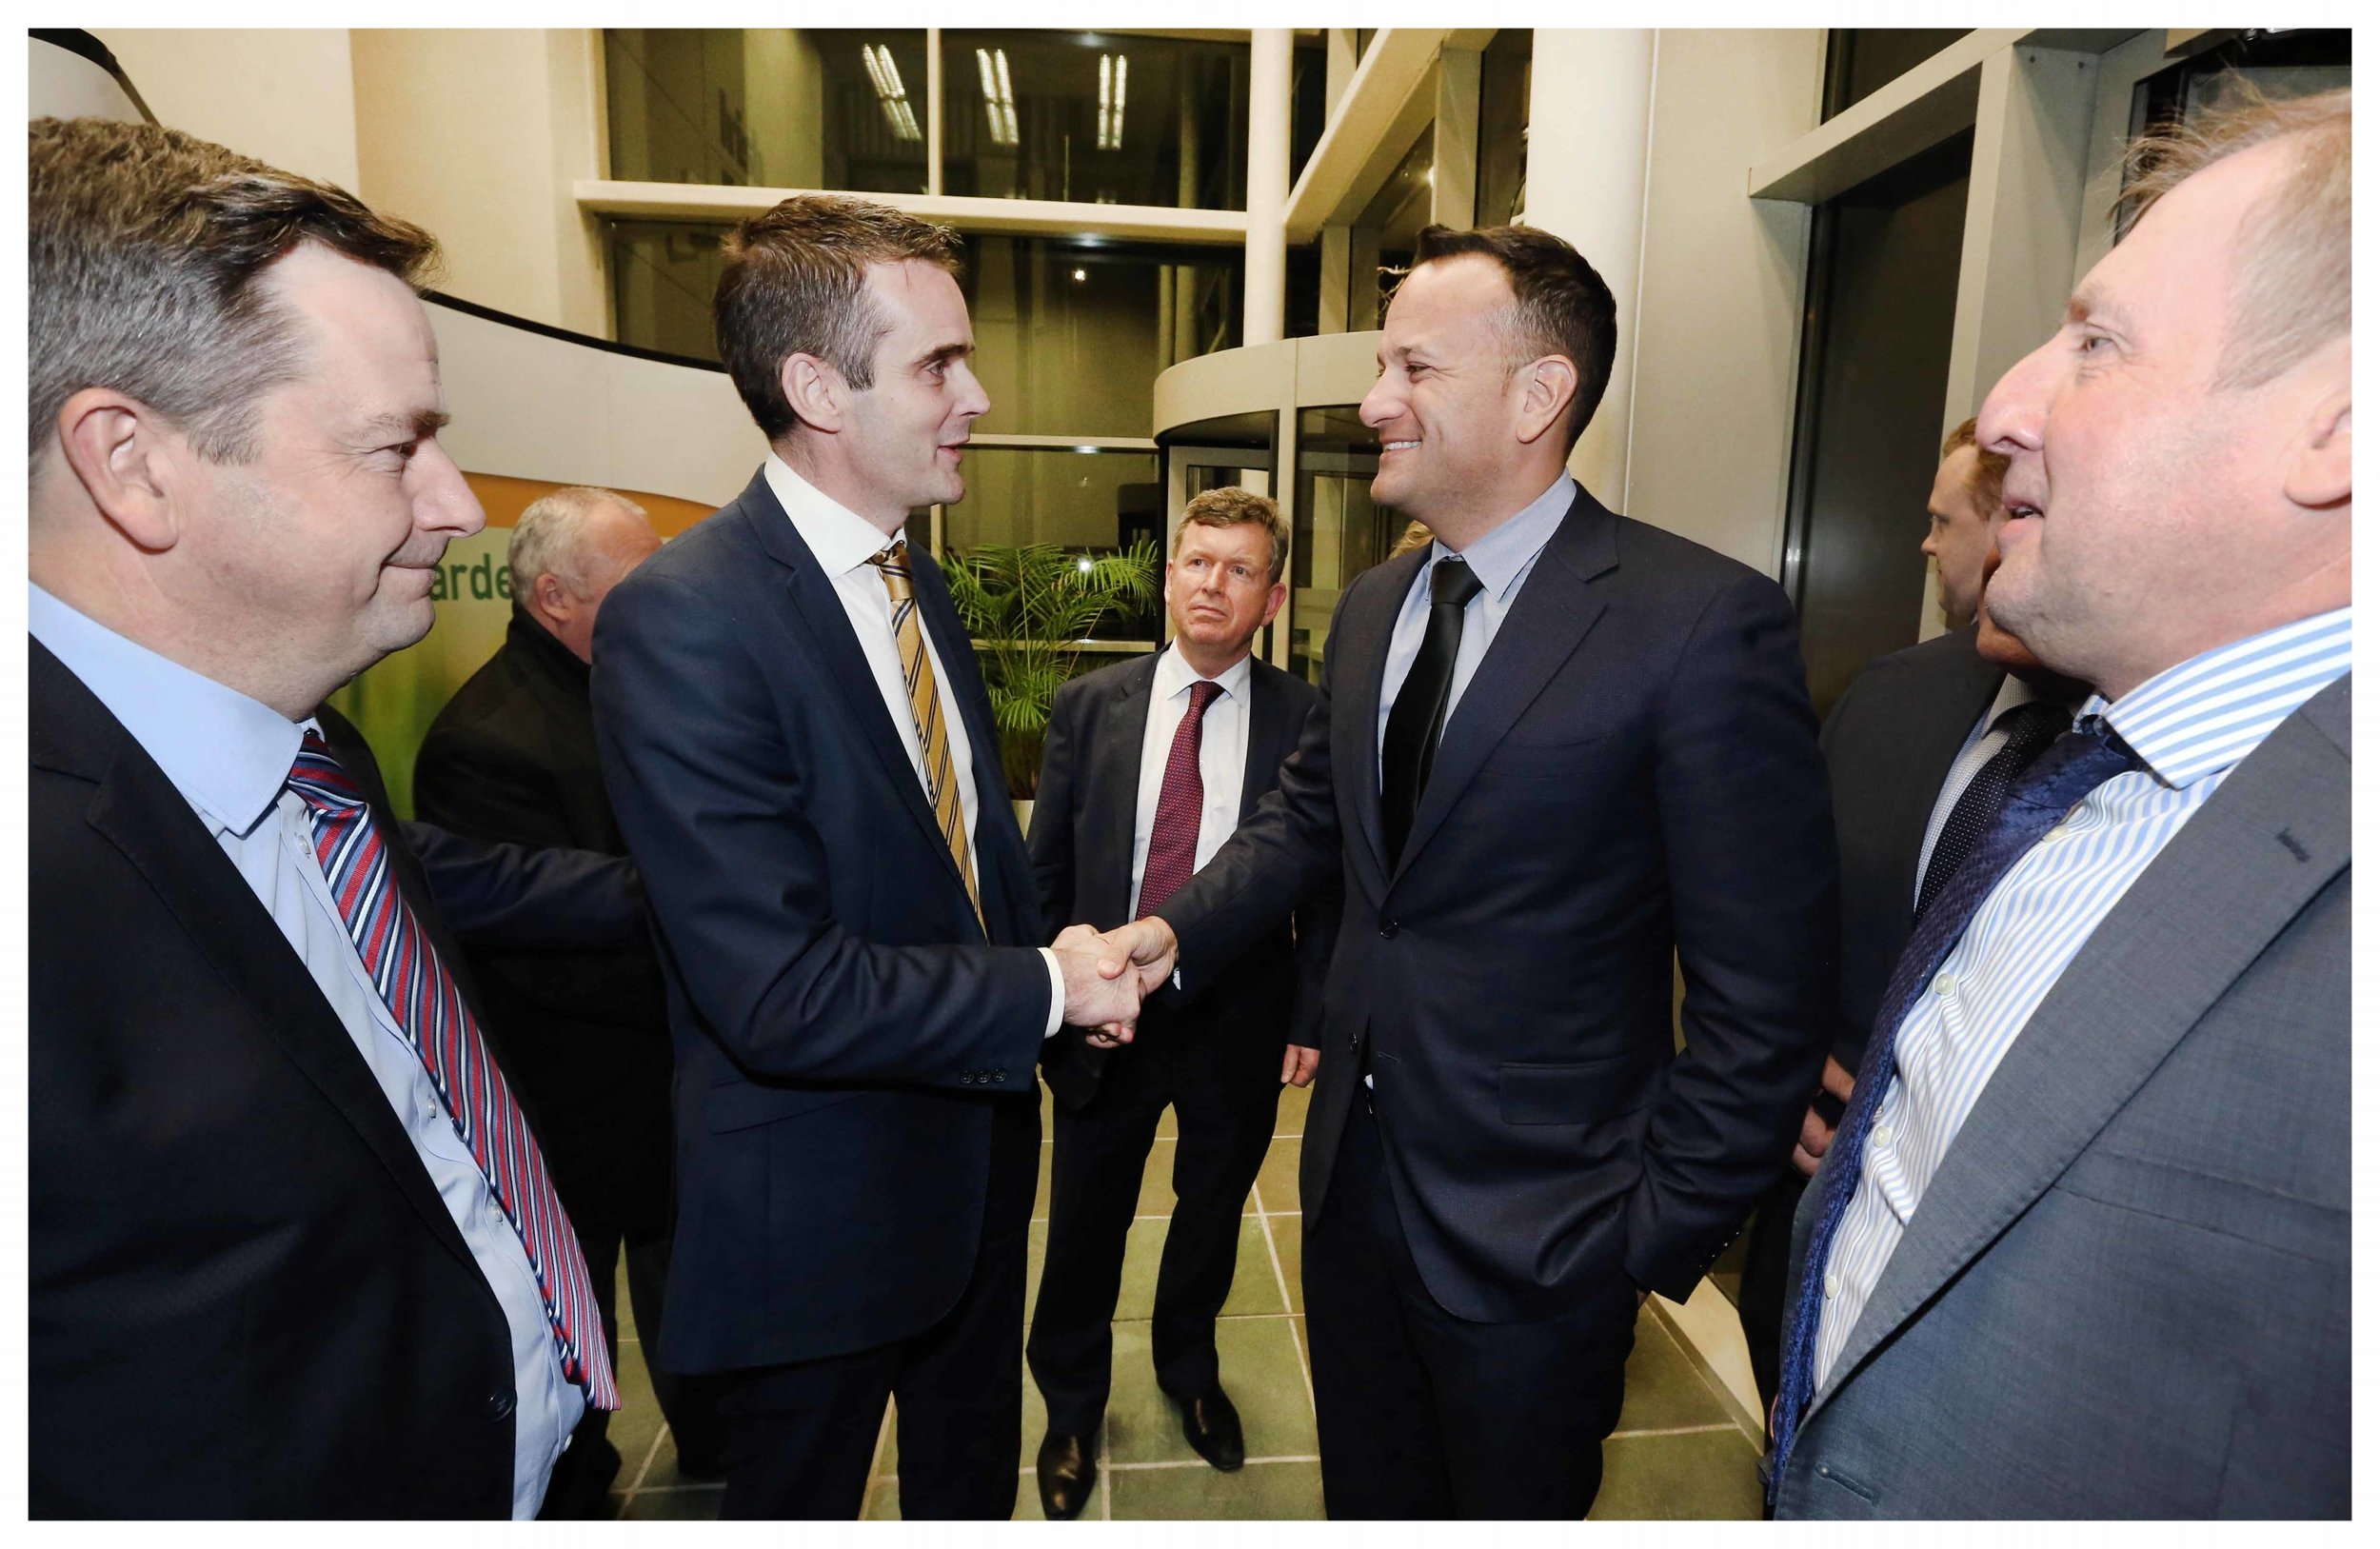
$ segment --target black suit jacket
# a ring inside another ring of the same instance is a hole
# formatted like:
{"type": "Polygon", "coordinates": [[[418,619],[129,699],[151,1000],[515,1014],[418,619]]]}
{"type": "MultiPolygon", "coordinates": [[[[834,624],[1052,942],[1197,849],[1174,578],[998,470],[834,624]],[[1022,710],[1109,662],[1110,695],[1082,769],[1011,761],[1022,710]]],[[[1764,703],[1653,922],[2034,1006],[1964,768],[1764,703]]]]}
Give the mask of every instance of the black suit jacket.
{"type": "Polygon", "coordinates": [[[1822,735],[1841,870],[1841,957],[1831,1054],[1846,1070],[1857,1072],[1885,986],[1911,933],[1919,858],[1933,808],[1971,729],[1999,691],[2006,674],[1975,652],[1976,629],[1972,626],[1878,659],[1864,668],[1830,712],[1822,735]]]}
{"type": "MultiPolygon", "coordinates": [[[[508,1517],[512,1494],[514,1375],[506,1318],[363,1057],[270,917],[166,775],[81,682],[36,641],[30,670],[30,1471],[31,1513],[45,1517],[508,1517]]],[[[392,820],[369,748],[327,710],[320,717],[333,750],[363,787],[387,841],[392,872],[445,963],[460,961],[392,820]]]]}
{"type": "MultiPolygon", "coordinates": [[[[500,1042],[534,1102],[557,1186],[583,1231],[621,1229],[635,1237],[665,1230],[668,1207],[670,1054],[661,969],[648,938],[623,945],[560,949],[472,944],[470,965],[483,993],[489,1035],[500,1042]]],[[[417,754],[414,789],[422,819],[471,838],[623,856],[627,851],[603,785],[585,663],[516,605],[505,643],[440,711],[417,754]]]]}
{"type": "Polygon", "coordinates": [[[593,699],[605,780],[659,924],[676,1062],[677,1218],[661,1343],[664,1366],[686,1373],[785,1362],[864,1349],[925,1329],[954,1305],[969,1281],[982,1224],[996,1103],[1035,1103],[1035,1067],[1052,997],[1025,852],[1003,784],[990,708],[970,646],[935,566],[916,567],[917,605],[969,733],[979,803],[975,850],[987,940],[834,587],[758,475],[741,497],[646,561],[607,596],[596,626],[593,699]]]}
{"type": "MultiPolygon", "coordinates": [[[[1104,930],[1128,922],[1142,746],[1160,652],[1089,672],[1063,685],[1054,700],[1029,843],[1043,928],[1052,937],[1075,922],[1104,930]]],[[[1043,1074],[1058,1101],[1076,1110],[1092,1101],[1110,1058],[1140,1058],[1160,1040],[1193,1047],[1213,1071],[1256,1105],[1276,1100],[1283,1044],[1319,1045],[1320,977],[1329,946],[1319,904],[1299,910],[1295,932],[1285,904],[1274,929],[1262,934],[1229,972],[1209,977],[1213,988],[1195,1000],[1161,992],[1143,1012],[1149,1043],[1112,1052],[1091,1048],[1080,1028],[1063,1030],[1043,1061],[1043,1074]]],[[[1251,659],[1246,749],[1239,818],[1243,823],[1272,789],[1319,693],[1298,677],[1251,659]]]]}
{"type": "Polygon", "coordinates": [[[1539,557],[1446,726],[1398,867],[1387,867],[1380,833],[1378,712],[1392,623],[1428,549],[1384,563],[1350,585],[1331,630],[1322,694],[1275,795],[1161,913],[1180,935],[1185,987],[1214,970],[1279,906],[1343,874],[1345,905],[1325,991],[1326,1044],[1300,1166],[1304,1211],[1326,1208],[1331,1163],[1367,1057],[1395,1201],[1421,1278],[1446,1311],[1478,1321],[1526,1321],[1558,1314],[1618,1273],[1682,1301],[1782,1164],[1821,1061],[1835,976],[1835,867],[1825,784],[1791,608],[1775,583],[1696,545],[1609,512],[1583,490],[1539,557]],[[1673,950],[1684,983],[1682,1053],[1672,1032],[1673,950]]]}

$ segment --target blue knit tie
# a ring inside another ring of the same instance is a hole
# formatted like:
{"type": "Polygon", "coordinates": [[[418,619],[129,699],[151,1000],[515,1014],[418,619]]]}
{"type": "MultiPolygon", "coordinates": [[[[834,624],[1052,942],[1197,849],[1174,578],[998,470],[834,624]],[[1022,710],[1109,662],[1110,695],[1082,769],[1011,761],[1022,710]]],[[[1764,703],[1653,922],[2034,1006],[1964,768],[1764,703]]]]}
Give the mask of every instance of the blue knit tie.
{"type": "Polygon", "coordinates": [[[1809,1241],[1780,1364],[1779,1400],[1769,1488],[1772,1507],[1801,1420],[1815,1398],[1815,1360],[1823,1299],[1822,1288],[1832,1245],[1857,1185],[1868,1134],[1892,1075],[1895,1035],[1917,998],[1959,940],[1985,898],[2014,864],[2092,790],[2116,775],[2141,766],[2136,755],[2097,717],[2085,729],[2065,733],[2016,782],[1993,824],[1918,922],[1887,986],[1849,1106],[1831,1143],[1818,1210],[1809,1241]]]}

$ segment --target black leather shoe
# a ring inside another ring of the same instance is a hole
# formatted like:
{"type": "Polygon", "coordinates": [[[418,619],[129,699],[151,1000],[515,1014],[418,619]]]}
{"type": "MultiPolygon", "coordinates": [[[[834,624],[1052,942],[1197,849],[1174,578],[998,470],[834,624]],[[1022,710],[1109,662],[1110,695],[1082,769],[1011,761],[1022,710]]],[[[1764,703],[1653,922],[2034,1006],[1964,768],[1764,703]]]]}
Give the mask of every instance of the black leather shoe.
{"type": "Polygon", "coordinates": [[[1097,1485],[1095,1440],[1091,1436],[1052,1432],[1046,1434],[1037,1455],[1036,1473],[1044,1519],[1051,1520],[1071,1520],[1081,1514],[1097,1485]]]}
{"type": "Polygon", "coordinates": [[[1241,1422],[1230,1399],[1219,1388],[1208,1395],[1180,1404],[1184,1437],[1200,1456],[1220,1471],[1231,1472],[1240,1469],[1246,1458],[1241,1422]]]}

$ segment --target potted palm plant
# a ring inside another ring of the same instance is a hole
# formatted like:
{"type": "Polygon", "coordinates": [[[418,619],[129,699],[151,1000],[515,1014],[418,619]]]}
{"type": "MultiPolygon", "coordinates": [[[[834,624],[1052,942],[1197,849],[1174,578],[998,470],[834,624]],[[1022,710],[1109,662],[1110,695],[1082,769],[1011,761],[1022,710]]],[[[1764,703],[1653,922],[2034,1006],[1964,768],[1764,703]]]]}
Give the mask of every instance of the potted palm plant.
{"type": "Polygon", "coordinates": [[[944,554],[942,563],[958,614],[976,645],[998,729],[1002,770],[1021,823],[1028,823],[1054,695],[1077,669],[1081,645],[1096,626],[1111,614],[1151,611],[1159,596],[1157,546],[1144,539],[1122,552],[1095,554],[1072,551],[1056,545],[983,545],[944,554]]]}

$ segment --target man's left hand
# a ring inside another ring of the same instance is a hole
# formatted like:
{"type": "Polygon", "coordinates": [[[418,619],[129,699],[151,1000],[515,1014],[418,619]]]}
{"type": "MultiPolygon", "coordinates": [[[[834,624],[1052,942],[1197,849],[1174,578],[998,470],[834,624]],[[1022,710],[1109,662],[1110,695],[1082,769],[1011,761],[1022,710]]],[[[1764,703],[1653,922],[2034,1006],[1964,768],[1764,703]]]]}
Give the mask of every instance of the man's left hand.
{"type": "Polygon", "coordinates": [[[1284,1083],[1301,1088],[1309,1086],[1314,1079],[1319,1063],[1319,1052],[1318,1048],[1290,1044],[1285,1046],[1280,1079],[1284,1083]]]}

